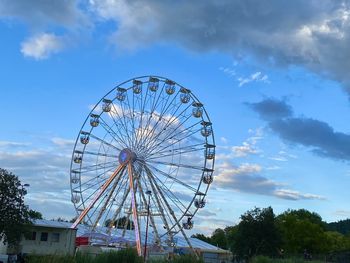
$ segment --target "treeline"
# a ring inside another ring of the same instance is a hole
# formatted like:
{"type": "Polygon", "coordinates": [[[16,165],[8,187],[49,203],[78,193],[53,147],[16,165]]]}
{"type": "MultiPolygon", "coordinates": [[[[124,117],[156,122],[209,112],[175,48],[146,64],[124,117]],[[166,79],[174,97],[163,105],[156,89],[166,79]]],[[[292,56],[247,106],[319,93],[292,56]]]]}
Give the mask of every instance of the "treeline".
{"type": "Polygon", "coordinates": [[[288,210],[277,216],[274,213],[272,208],[255,208],[244,213],[240,218],[240,223],[234,226],[229,226],[224,229],[217,228],[210,237],[198,234],[192,236],[212,244],[221,248],[230,250],[239,257],[252,257],[258,255],[263,255],[271,257],[283,257],[287,255],[306,254],[327,254],[340,251],[350,250],[350,245],[349,220],[342,222],[328,224],[316,213],[304,209],[296,210],[288,210]]]}

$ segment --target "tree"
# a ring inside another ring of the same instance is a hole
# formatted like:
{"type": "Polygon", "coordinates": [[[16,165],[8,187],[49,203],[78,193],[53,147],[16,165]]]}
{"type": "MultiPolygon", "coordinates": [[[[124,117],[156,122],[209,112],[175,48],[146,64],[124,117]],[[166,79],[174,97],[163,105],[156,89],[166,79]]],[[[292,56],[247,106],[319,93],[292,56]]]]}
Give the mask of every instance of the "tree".
{"type": "Polygon", "coordinates": [[[237,227],[236,233],[234,238],[233,251],[236,254],[242,257],[244,256],[251,257],[257,255],[275,256],[278,252],[281,246],[281,240],[279,232],[277,228],[275,220],[275,216],[271,207],[262,209],[256,208],[248,211],[241,216],[241,220],[237,227]]]}
{"type": "Polygon", "coordinates": [[[227,245],[227,247],[230,251],[234,251],[235,241],[236,236],[238,229],[238,225],[234,226],[229,226],[224,229],[226,237],[227,245]]]}
{"type": "MultiPolygon", "coordinates": [[[[116,227],[114,228],[122,229],[126,226],[127,229],[131,229],[134,230],[134,225],[133,221],[132,221],[125,216],[124,216],[120,218],[119,218],[113,222],[112,226],[116,227]]],[[[112,221],[111,219],[107,219],[104,224],[106,228],[107,227],[110,227],[110,225],[112,221]]]]}
{"type": "Polygon", "coordinates": [[[28,212],[29,218],[33,220],[39,219],[43,219],[43,217],[41,213],[37,211],[30,209],[28,212]]]}
{"type": "Polygon", "coordinates": [[[223,249],[227,249],[227,243],[226,234],[224,230],[220,228],[217,228],[213,233],[210,239],[210,243],[213,245],[217,246],[223,249]]]}
{"type": "Polygon", "coordinates": [[[24,197],[27,192],[21,183],[18,177],[4,169],[0,169],[0,238],[2,238],[3,242],[8,244],[14,247],[16,247],[20,240],[21,235],[26,232],[28,225],[30,225],[30,220],[28,208],[24,203],[24,197]]]}
{"type": "Polygon", "coordinates": [[[318,214],[310,212],[304,209],[298,210],[288,210],[277,217],[278,226],[282,235],[283,245],[287,253],[302,253],[305,249],[311,253],[315,253],[324,252],[325,248],[325,224],[322,219],[318,214]]]}

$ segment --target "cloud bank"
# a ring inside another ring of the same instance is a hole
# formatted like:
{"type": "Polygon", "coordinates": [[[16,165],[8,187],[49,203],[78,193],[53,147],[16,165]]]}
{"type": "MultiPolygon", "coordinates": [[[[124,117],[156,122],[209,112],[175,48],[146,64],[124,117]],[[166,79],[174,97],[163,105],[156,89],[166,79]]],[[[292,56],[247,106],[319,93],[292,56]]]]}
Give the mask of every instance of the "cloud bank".
{"type": "Polygon", "coordinates": [[[215,179],[215,185],[220,188],[234,190],[240,192],[250,193],[264,195],[272,196],[283,199],[290,200],[312,199],[321,200],[325,199],[322,196],[313,194],[303,193],[290,189],[286,189],[284,184],[278,183],[265,177],[261,174],[263,169],[259,164],[254,164],[244,163],[239,166],[235,166],[228,162],[225,162],[217,167],[217,175],[215,179]]]}
{"type": "MultiPolygon", "coordinates": [[[[153,44],[166,43],[173,43],[198,52],[218,51],[238,57],[247,56],[252,57],[264,64],[276,65],[280,67],[295,65],[303,67],[313,72],[341,82],[350,91],[350,78],[348,72],[350,64],[350,5],[348,0],[338,1],[326,0],[322,1],[284,0],[261,1],[255,0],[215,1],[171,1],[151,0],[146,2],[138,0],[106,0],[74,1],[60,0],[42,1],[2,0],[0,4],[0,19],[14,19],[23,21],[36,31],[42,33],[52,29],[52,26],[69,31],[88,29],[93,32],[95,24],[114,22],[116,30],[109,36],[110,41],[120,49],[132,49],[143,48],[153,44]]],[[[242,85],[253,79],[267,80],[265,76],[261,73],[242,80],[242,85]]]]}
{"type": "Polygon", "coordinates": [[[260,117],[268,122],[268,126],[282,139],[287,142],[304,146],[312,149],[312,152],[320,156],[345,161],[350,161],[350,135],[346,133],[336,131],[327,123],[307,117],[296,117],[292,115],[292,107],[285,102],[273,99],[266,99],[260,102],[248,104],[251,109],[258,113],[260,117]]]}

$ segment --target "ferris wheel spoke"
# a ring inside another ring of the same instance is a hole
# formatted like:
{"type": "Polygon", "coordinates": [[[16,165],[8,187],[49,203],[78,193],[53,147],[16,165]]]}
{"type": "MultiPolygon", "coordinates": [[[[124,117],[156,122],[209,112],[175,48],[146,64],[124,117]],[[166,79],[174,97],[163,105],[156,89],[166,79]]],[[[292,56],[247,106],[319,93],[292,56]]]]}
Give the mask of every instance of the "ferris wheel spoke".
{"type": "Polygon", "coordinates": [[[156,148],[157,152],[160,152],[172,146],[173,145],[178,143],[186,139],[191,139],[191,136],[195,134],[201,130],[201,128],[193,131],[189,129],[193,128],[196,124],[193,125],[175,134],[168,138],[166,138],[162,140],[154,147],[149,151],[150,153],[149,155],[151,156],[152,154],[151,152],[155,150],[156,148]],[[186,132],[190,132],[186,134],[187,135],[180,138],[177,138],[178,137],[181,133],[185,133],[186,132]],[[162,144],[165,146],[158,148],[157,147],[162,144]],[[170,142],[171,143],[166,143],[167,141],[168,139],[170,142]],[[176,138],[175,141],[173,138],[176,138]]]}
{"type": "MultiPolygon", "coordinates": [[[[163,222],[165,228],[170,235],[170,227],[168,222],[167,217],[164,212],[167,210],[163,208],[163,205],[161,200],[159,197],[158,191],[154,184],[152,179],[151,177],[151,173],[149,169],[145,169],[146,174],[148,178],[150,185],[154,194],[153,197],[154,195],[157,204],[157,208],[161,215],[161,218],[163,222]]],[[[170,238],[173,239],[173,237],[171,234],[170,238]]],[[[164,206],[165,208],[165,205],[164,206]]]]}
{"type": "Polygon", "coordinates": [[[142,131],[143,123],[143,116],[145,111],[145,107],[147,102],[147,97],[149,90],[147,87],[146,90],[145,98],[142,97],[143,93],[141,93],[140,108],[140,114],[139,125],[137,130],[140,131],[142,131]]]}
{"type": "Polygon", "coordinates": [[[116,158],[116,155],[114,155],[103,153],[98,152],[85,151],[83,152],[84,156],[85,154],[98,156],[107,157],[116,158]]]}
{"type": "Polygon", "coordinates": [[[84,173],[93,171],[103,169],[107,167],[113,167],[113,164],[115,168],[116,167],[118,163],[115,159],[114,161],[111,161],[102,163],[94,164],[96,165],[82,166],[80,169],[80,173],[84,173]]]}
{"type": "Polygon", "coordinates": [[[155,184],[161,189],[162,189],[165,194],[180,211],[180,212],[184,212],[183,211],[182,209],[186,209],[186,207],[173,193],[163,182],[164,181],[160,180],[156,173],[159,173],[159,170],[155,169],[153,168],[155,167],[150,167],[147,169],[150,169],[152,173],[154,181],[155,184]],[[153,173],[152,171],[153,169],[153,173]]]}
{"type": "Polygon", "coordinates": [[[184,186],[195,193],[196,192],[198,192],[196,191],[198,190],[193,187],[187,184],[173,176],[172,176],[169,174],[152,165],[148,164],[146,164],[154,170],[161,174],[162,175],[178,183],[183,186],[184,186]]]}
{"type": "MultiPolygon", "coordinates": [[[[94,230],[96,227],[98,223],[106,209],[107,205],[110,203],[110,199],[111,199],[118,184],[124,172],[123,169],[119,174],[114,180],[114,182],[110,190],[109,191],[108,195],[104,203],[99,212],[94,224],[92,228],[94,230]]],[[[107,190],[108,192],[108,189],[107,190]]]]}
{"type": "Polygon", "coordinates": [[[150,160],[146,160],[147,165],[148,163],[152,163],[164,165],[169,166],[173,166],[181,168],[186,168],[190,169],[201,170],[202,172],[203,168],[203,167],[198,166],[190,165],[185,164],[177,163],[162,161],[150,160]]]}
{"type": "Polygon", "coordinates": [[[114,166],[109,169],[100,173],[96,176],[88,180],[83,183],[82,183],[79,185],[81,193],[82,192],[83,192],[89,189],[89,188],[83,189],[81,189],[82,187],[86,185],[88,186],[91,188],[92,187],[98,185],[96,184],[92,185],[94,186],[89,185],[89,183],[99,178],[102,179],[101,176],[105,174],[114,170],[115,168],[115,166],[114,166]]]}
{"type": "Polygon", "coordinates": [[[101,117],[100,116],[101,124],[101,125],[112,138],[123,147],[127,147],[127,145],[124,140],[123,137],[124,136],[121,132],[121,129],[118,129],[118,126],[115,127],[117,127],[117,131],[119,131],[119,134],[112,129],[112,127],[101,117]]]}
{"type": "Polygon", "coordinates": [[[134,117],[129,115],[131,114],[130,110],[130,105],[125,103],[125,101],[123,101],[119,104],[121,105],[122,112],[121,116],[123,119],[128,132],[127,132],[126,136],[128,137],[129,144],[132,149],[134,148],[133,131],[133,121],[134,117]]]}
{"type": "MultiPolygon", "coordinates": [[[[150,213],[148,213],[147,216],[150,216],[151,225],[152,225],[156,238],[157,241],[160,245],[160,240],[157,228],[153,217],[152,212],[150,213]]],[[[147,200],[143,191],[141,183],[139,177],[137,177],[138,185],[138,187],[143,203],[147,205],[147,200]]],[[[148,207],[150,205],[149,201],[148,203],[148,207]]],[[[147,207],[148,210],[151,208],[147,207]]]]}
{"type": "MultiPolygon", "coordinates": [[[[156,130],[159,124],[163,119],[162,115],[163,117],[171,105],[177,97],[179,93],[179,90],[168,105],[167,106],[168,100],[171,97],[169,96],[168,96],[163,108],[160,113],[157,121],[153,127],[152,131],[153,130],[156,130]]],[[[148,143],[144,140],[147,139],[151,133],[148,131],[145,137],[145,139],[140,141],[141,144],[146,144],[148,143]]],[[[174,104],[177,106],[175,112],[181,107],[181,104],[178,105],[174,104]]],[[[169,120],[168,121],[169,123],[169,120]]]]}
{"type": "Polygon", "coordinates": [[[109,178],[101,187],[96,195],[91,202],[84,210],[79,216],[73,224],[71,228],[76,228],[76,227],[86,215],[94,205],[102,194],[104,193],[106,189],[111,183],[118,174],[124,169],[124,165],[120,165],[115,171],[109,178]]]}
{"type": "Polygon", "coordinates": [[[102,139],[97,136],[90,133],[90,137],[91,137],[98,141],[102,143],[106,146],[110,147],[118,151],[121,151],[121,149],[120,149],[114,145],[110,143],[109,143],[102,139]]]}
{"type": "Polygon", "coordinates": [[[168,202],[163,193],[160,189],[158,185],[155,181],[155,179],[151,171],[145,165],[145,167],[149,172],[150,178],[154,180],[153,181],[155,184],[156,189],[157,187],[158,192],[163,200],[175,222],[175,223],[178,227],[185,239],[190,248],[190,249],[194,251],[192,246],[187,236],[184,231],[179,222],[180,219],[177,219],[174,212],[168,202]]]}
{"type": "Polygon", "coordinates": [[[198,143],[200,144],[189,145],[181,147],[171,149],[171,150],[162,151],[160,152],[156,152],[151,155],[148,156],[151,156],[145,159],[146,160],[150,160],[167,157],[172,156],[180,155],[185,154],[192,152],[196,152],[201,151],[205,149],[203,145],[203,143],[198,143]]]}
{"type": "MultiPolygon", "coordinates": [[[[159,93],[158,91],[158,96],[155,95],[153,99],[153,104],[151,108],[147,122],[145,127],[144,130],[148,133],[150,122],[151,124],[151,120],[156,109],[160,98],[161,97],[164,90],[165,82],[162,86],[162,88],[159,93]],[[157,96],[157,100],[156,98],[157,96]]],[[[142,134],[141,135],[139,142],[137,142],[137,147],[138,145],[138,144],[142,144],[144,140],[142,134]]],[[[168,95],[167,100],[169,97],[168,95]]],[[[146,135],[147,137],[147,134],[146,135]]]]}
{"type": "Polygon", "coordinates": [[[127,187],[125,192],[124,193],[122,200],[121,198],[121,203],[120,203],[111,220],[111,222],[109,226],[110,229],[108,230],[109,232],[107,233],[110,233],[113,223],[117,220],[118,216],[120,217],[120,213],[122,209],[130,191],[130,189],[131,188],[127,187]]]}
{"type": "MultiPolygon", "coordinates": [[[[96,167],[89,170],[82,170],[81,169],[80,174],[85,174],[90,173],[95,171],[99,171],[108,168],[106,169],[111,168],[112,168],[112,169],[116,167],[118,165],[113,164],[109,164],[111,165],[101,166],[97,165],[96,167]]],[[[104,175],[104,172],[103,173],[104,175]]]]}
{"type": "MultiPolygon", "coordinates": [[[[155,144],[156,140],[153,140],[153,142],[148,148],[148,154],[150,154],[157,149],[157,150],[161,150],[166,148],[170,145],[165,142],[169,140],[171,141],[174,138],[176,138],[177,134],[173,134],[178,130],[184,125],[186,121],[190,119],[191,116],[188,116],[184,121],[180,122],[180,124],[176,127],[174,128],[168,133],[163,137],[156,143],[155,144]],[[157,148],[162,145],[162,144],[166,144],[160,149],[157,148]]],[[[188,135],[173,141],[172,143],[174,144],[179,142],[187,138],[190,138],[189,135],[193,135],[191,133],[188,135]]],[[[179,134],[190,131],[193,125],[189,127],[177,133],[179,134]]]]}
{"type": "MultiPolygon", "coordinates": [[[[155,136],[150,138],[149,143],[145,145],[149,148],[151,149],[151,151],[156,147],[160,145],[159,143],[154,146],[155,141],[163,134],[160,132],[155,136]]],[[[164,137],[162,140],[163,141],[171,135],[174,131],[178,129],[189,119],[190,119],[191,115],[188,115],[183,122],[180,122],[180,124],[176,126],[177,127],[173,129],[173,132],[169,132],[171,133],[167,135],[165,139],[164,137]]],[[[167,129],[170,125],[172,125],[177,118],[175,117],[169,119],[168,123],[163,127],[162,128],[163,131],[167,129]],[[171,119],[173,120],[170,121],[170,119],[171,119]]],[[[183,112],[187,110],[188,107],[183,111],[183,112]]]]}
{"type": "MultiPolygon", "coordinates": [[[[116,114],[120,121],[121,125],[122,126],[126,136],[125,136],[127,140],[129,145],[131,145],[130,137],[129,136],[130,132],[128,128],[126,122],[125,124],[123,116],[120,116],[118,111],[117,108],[116,108],[114,103],[111,104],[113,109],[114,109],[114,113],[116,114]]],[[[110,116],[111,116],[113,121],[118,128],[118,124],[113,115],[113,113],[111,113],[110,116]]]]}

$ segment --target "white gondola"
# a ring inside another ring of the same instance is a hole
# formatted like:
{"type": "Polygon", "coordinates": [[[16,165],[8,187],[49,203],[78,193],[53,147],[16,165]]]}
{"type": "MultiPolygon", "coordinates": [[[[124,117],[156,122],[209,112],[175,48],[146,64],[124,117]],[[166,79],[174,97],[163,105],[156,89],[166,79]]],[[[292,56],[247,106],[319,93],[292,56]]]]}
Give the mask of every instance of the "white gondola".
{"type": "Polygon", "coordinates": [[[205,198],[197,198],[194,202],[195,207],[198,208],[204,208],[206,203],[207,202],[203,199],[205,198]]]}
{"type": "Polygon", "coordinates": [[[80,181],[80,172],[76,170],[72,170],[71,173],[71,183],[76,184],[80,181]]]}
{"type": "Polygon", "coordinates": [[[190,95],[186,93],[182,94],[181,93],[180,98],[181,102],[185,104],[189,102],[190,100],[190,95]]]}
{"type": "Polygon", "coordinates": [[[90,125],[93,127],[97,127],[99,124],[99,115],[93,114],[89,115],[91,116],[90,121],[90,125]]]}
{"type": "Polygon", "coordinates": [[[184,229],[189,230],[193,228],[194,222],[193,222],[191,217],[188,217],[187,219],[182,222],[182,225],[184,229]]]}
{"type": "Polygon", "coordinates": [[[142,91],[142,81],[138,80],[133,80],[133,93],[136,94],[140,94],[142,91]]]}
{"type": "Polygon", "coordinates": [[[156,92],[159,86],[159,80],[158,78],[150,77],[149,80],[148,87],[150,91],[155,92],[156,92]]]}
{"type": "Polygon", "coordinates": [[[205,168],[203,175],[203,180],[202,178],[203,183],[207,184],[211,184],[213,181],[213,169],[211,169],[205,168]]]}
{"type": "Polygon", "coordinates": [[[124,101],[126,97],[126,93],[125,95],[126,89],[122,88],[119,87],[117,90],[117,94],[116,96],[117,100],[122,101],[124,101]]]}
{"type": "Polygon", "coordinates": [[[215,145],[210,144],[206,144],[206,148],[204,152],[206,159],[211,160],[215,158],[215,145]]]}
{"type": "Polygon", "coordinates": [[[202,104],[199,102],[195,102],[191,105],[194,107],[192,111],[192,115],[197,118],[198,118],[202,117],[203,111],[203,104],[202,104]]]}
{"type": "Polygon", "coordinates": [[[201,130],[201,135],[205,137],[207,137],[211,135],[212,133],[212,126],[211,122],[206,122],[204,121],[201,123],[203,127],[201,130]]]}
{"type": "Polygon", "coordinates": [[[82,152],[78,151],[75,151],[74,158],[73,157],[74,163],[80,164],[81,162],[82,164],[82,152]]]}
{"type": "Polygon", "coordinates": [[[85,145],[89,143],[89,133],[83,131],[82,130],[80,139],[81,143],[85,145]]]}
{"type": "Polygon", "coordinates": [[[110,112],[111,110],[112,105],[112,101],[107,99],[103,99],[102,110],[105,112],[110,112]]]}
{"type": "Polygon", "coordinates": [[[75,204],[80,202],[81,198],[80,200],[80,193],[76,191],[75,190],[72,194],[71,200],[73,204],[74,203],[75,204]]]}
{"type": "Polygon", "coordinates": [[[170,95],[174,94],[175,90],[175,82],[174,82],[170,80],[166,80],[165,83],[165,89],[167,94],[170,95]]]}

